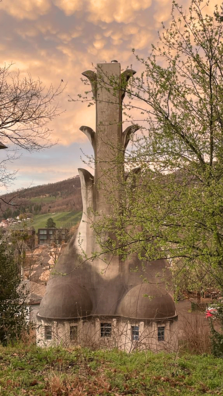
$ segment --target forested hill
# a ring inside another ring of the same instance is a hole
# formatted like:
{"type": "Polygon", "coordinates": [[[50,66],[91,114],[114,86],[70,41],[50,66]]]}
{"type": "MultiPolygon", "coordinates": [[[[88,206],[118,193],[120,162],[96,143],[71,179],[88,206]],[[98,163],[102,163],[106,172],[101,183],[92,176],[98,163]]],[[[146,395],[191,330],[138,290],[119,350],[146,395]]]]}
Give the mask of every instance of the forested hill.
{"type": "Polygon", "coordinates": [[[80,178],[78,176],[62,181],[34,187],[3,195],[0,198],[1,211],[0,216],[2,218],[15,217],[22,213],[29,213],[34,215],[39,214],[59,212],[80,211],[82,210],[82,205],[80,183],[80,178]]]}

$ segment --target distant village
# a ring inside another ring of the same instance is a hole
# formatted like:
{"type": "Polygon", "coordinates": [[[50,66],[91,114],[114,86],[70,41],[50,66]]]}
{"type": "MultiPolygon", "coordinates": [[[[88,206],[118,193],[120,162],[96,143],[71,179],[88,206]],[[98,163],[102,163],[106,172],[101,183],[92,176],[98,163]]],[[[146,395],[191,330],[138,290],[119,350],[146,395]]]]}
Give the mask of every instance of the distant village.
{"type": "Polygon", "coordinates": [[[35,322],[35,317],[40,303],[45,293],[46,285],[50,275],[51,270],[54,266],[62,250],[66,245],[69,238],[69,229],[65,228],[48,227],[40,228],[36,232],[31,222],[32,218],[22,214],[14,218],[10,217],[1,221],[0,224],[2,235],[9,241],[9,245],[13,244],[15,249],[16,255],[22,259],[21,261],[18,259],[20,269],[22,285],[24,285],[27,296],[26,302],[27,306],[27,321],[35,322]]]}
{"type": "MultiPolygon", "coordinates": [[[[22,223],[21,217],[19,216],[15,217],[17,218],[9,218],[1,220],[0,225],[0,227],[6,228],[12,226],[18,225],[22,223]]],[[[28,217],[27,216],[26,221],[30,221],[31,219],[32,218],[28,217]]]]}

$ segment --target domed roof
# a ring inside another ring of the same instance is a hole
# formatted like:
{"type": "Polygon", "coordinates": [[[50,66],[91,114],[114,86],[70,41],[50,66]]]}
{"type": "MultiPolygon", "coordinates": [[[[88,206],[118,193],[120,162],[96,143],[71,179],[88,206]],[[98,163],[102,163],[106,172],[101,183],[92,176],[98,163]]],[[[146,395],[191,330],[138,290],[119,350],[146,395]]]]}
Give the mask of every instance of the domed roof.
{"type": "Polygon", "coordinates": [[[169,318],[175,316],[175,305],[173,300],[171,296],[163,289],[156,286],[144,283],[146,284],[141,284],[134,287],[128,291],[121,301],[118,307],[117,314],[121,316],[129,318],[144,319],[160,319],[169,318]]]}
{"type": "Polygon", "coordinates": [[[42,317],[52,319],[78,318],[89,315],[92,310],[92,302],[90,297],[86,289],[77,284],[70,282],[63,282],[63,284],[55,285],[48,288],[47,292],[41,302],[39,312],[39,316],[42,317]]]}

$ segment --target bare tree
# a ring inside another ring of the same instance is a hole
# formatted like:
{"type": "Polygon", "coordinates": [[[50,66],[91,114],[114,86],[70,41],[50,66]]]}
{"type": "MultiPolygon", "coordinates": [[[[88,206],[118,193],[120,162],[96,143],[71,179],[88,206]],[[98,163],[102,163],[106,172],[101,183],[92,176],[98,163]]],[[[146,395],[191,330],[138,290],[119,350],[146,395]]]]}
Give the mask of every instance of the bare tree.
{"type": "Polygon", "coordinates": [[[8,163],[13,161],[19,157],[18,150],[23,149],[30,151],[40,150],[52,146],[50,139],[50,133],[49,122],[60,113],[58,106],[55,101],[63,90],[61,84],[55,89],[51,86],[47,89],[39,79],[35,80],[28,75],[27,77],[21,77],[20,72],[15,72],[10,69],[12,65],[0,67],[0,149],[8,148],[7,155],[1,156],[0,167],[0,186],[7,186],[15,179],[16,171],[12,172],[8,170],[8,163]]]}
{"type": "Polygon", "coordinates": [[[0,139],[3,144],[12,144],[29,151],[42,149],[51,146],[49,139],[49,134],[50,130],[48,124],[55,116],[59,114],[59,110],[54,101],[62,91],[61,84],[55,90],[51,85],[47,90],[43,85],[41,81],[32,79],[30,76],[21,78],[20,73],[14,73],[10,70],[10,66],[6,66],[0,69],[0,139]]]}

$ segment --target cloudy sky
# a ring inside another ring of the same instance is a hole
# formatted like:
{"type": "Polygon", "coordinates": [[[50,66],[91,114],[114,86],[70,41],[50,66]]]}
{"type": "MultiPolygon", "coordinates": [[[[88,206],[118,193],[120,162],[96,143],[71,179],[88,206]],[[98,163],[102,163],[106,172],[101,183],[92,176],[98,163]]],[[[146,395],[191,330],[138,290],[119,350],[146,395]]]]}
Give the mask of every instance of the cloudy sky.
{"type": "MultiPolygon", "coordinates": [[[[22,152],[20,158],[15,162],[8,165],[11,169],[18,169],[16,181],[10,190],[62,180],[77,175],[77,167],[83,167],[82,157],[91,152],[88,142],[79,130],[80,125],[87,125],[93,128],[95,124],[94,107],[88,108],[86,104],[67,101],[70,96],[75,98],[78,93],[84,93],[85,88],[81,79],[81,73],[86,70],[93,69],[98,62],[109,62],[113,59],[117,59],[124,69],[131,64],[134,70],[139,70],[139,66],[131,51],[133,47],[140,56],[146,57],[149,53],[151,44],[157,41],[157,33],[161,28],[161,21],[168,25],[170,20],[171,6],[171,0],[3,0],[0,4],[0,27],[1,31],[0,52],[1,65],[13,63],[13,68],[20,70],[22,74],[29,73],[34,79],[38,78],[47,86],[51,85],[58,86],[62,79],[66,87],[60,98],[60,107],[65,112],[52,122],[52,141],[58,141],[57,145],[49,149],[36,153],[22,152]]],[[[189,0],[182,0],[185,7],[189,0]]],[[[0,154],[3,156],[3,149],[0,154]]]]}

